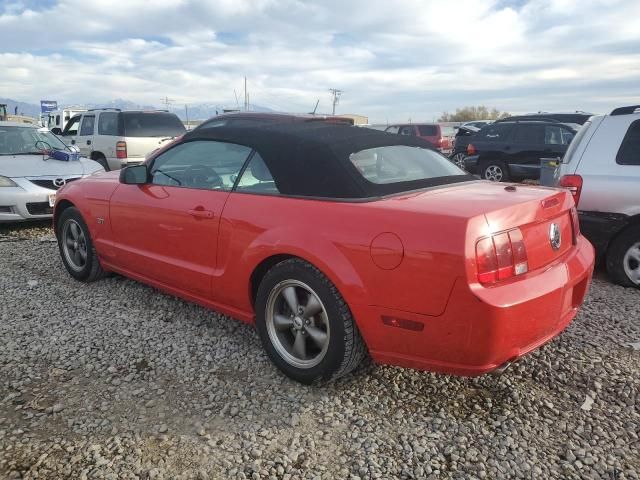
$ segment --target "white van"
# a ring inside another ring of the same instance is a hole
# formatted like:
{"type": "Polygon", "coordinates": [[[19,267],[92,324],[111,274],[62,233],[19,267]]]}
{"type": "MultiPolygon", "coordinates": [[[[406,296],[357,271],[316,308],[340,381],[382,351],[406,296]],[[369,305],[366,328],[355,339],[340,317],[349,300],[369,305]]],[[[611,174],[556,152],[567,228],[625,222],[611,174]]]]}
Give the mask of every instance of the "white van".
{"type": "Polygon", "coordinates": [[[67,107],[60,109],[43,114],[41,117],[43,121],[43,126],[52,131],[52,133],[59,135],[64,129],[69,120],[74,116],[83,112],[87,111],[87,109],[76,107],[67,107]]]}
{"type": "Polygon", "coordinates": [[[167,142],[187,132],[183,124],[175,114],[164,111],[122,111],[118,109],[92,109],[72,117],[60,134],[61,139],[68,145],[74,145],[78,147],[82,156],[97,161],[107,170],[119,169],[128,165],[142,163],[148,154],[162,146],[167,142]]]}

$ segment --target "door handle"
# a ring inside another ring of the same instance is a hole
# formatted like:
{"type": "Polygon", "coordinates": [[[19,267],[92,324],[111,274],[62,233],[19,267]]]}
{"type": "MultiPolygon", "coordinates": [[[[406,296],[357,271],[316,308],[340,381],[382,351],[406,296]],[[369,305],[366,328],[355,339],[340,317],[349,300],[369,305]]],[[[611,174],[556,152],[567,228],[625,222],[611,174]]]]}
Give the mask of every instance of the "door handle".
{"type": "Polygon", "coordinates": [[[73,138],[71,141],[72,146],[73,144],[74,146],[76,142],[73,138]]]}
{"type": "Polygon", "coordinates": [[[195,218],[211,219],[214,218],[214,214],[212,211],[199,207],[199,208],[188,210],[189,214],[195,218]]]}
{"type": "Polygon", "coordinates": [[[87,142],[87,145],[91,145],[91,140],[87,140],[86,144],[87,142]]]}

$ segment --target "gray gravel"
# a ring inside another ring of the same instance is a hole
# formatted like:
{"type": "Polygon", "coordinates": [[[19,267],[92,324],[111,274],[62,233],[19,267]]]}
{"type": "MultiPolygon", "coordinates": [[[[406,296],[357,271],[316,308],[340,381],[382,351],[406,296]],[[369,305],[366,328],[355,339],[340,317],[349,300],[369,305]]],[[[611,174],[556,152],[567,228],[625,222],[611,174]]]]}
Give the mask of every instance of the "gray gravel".
{"type": "Polygon", "coordinates": [[[64,271],[47,225],[0,229],[0,478],[210,479],[225,478],[331,479],[338,478],[579,478],[638,479],[640,468],[640,353],[628,345],[640,341],[640,292],[615,286],[603,278],[596,279],[584,309],[567,331],[549,345],[527,357],[502,376],[464,379],[389,367],[368,367],[326,388],[298,386],[278,373],[266,358],[253,328],[118,276],[89,285],[74,282],[64,271]]]}

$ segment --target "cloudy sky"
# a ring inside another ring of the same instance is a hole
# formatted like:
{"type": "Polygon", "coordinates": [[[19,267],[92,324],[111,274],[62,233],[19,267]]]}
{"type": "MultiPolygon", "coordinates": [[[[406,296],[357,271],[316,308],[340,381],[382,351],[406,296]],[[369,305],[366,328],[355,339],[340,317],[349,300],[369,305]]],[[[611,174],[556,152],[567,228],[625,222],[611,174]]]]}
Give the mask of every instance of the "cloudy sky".
{"type": "Polygon", "coordinates": [[[242,97],[243,77],[247,75],[251,103],[283,111],[310,111],[319,98],[319,111],[331,111],[330,87],[344,90],[337,112],[367,114],[372,121],[429,120],[463,105],[484,104],[514,113],[543,110],[585,110],[599,113],[624,104],[640,103],[640,0],[613,0],[379,0],[0,0],[0,96],[35,103],[44,97],[64,103],[98,103],[121,97],[141,104],[160,105],[160,97],[167,95],[179,103],[204,103],[235,106],[234,90],[242,97]]]}

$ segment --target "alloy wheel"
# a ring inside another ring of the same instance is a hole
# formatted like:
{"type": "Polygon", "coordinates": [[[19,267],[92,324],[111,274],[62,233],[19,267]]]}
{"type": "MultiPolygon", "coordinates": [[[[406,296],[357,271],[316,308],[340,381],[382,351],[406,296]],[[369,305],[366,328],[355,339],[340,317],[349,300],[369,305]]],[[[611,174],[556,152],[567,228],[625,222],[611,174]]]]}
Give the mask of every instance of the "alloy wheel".
{"type": "Polygon", "coordinates": [[[465,170],[465,162],[466,156],[464,153],[460,152],[455,154],[452,158],[453,163],[460,168],[464,170],[465,170]]]}
{"type": "Polygon", "coordinates": [[[636,285],[640,285],[640,242],[637,242],[630,247],[625,254],[623,260],[623,266],[625,273],[630,280],[632,282],[636,285]]]}
{"type": "Polygon", "coordinates": [[[501,167],[497,165],[489,165],[485,170],[485,179],[496,182],[500,182],[504,175],[501,167]]]}
{"type": "Polygon", "coordinates": [[[78,222],[72,219],[68,219],[64,224],[62,234],[62,245],[64,254],[68,264],[73,270],[79,272],[83,270],[87,263],[87,242],[83,231],[78,222]]]}
{"type": "Polygon", "coordinates": [[[267,331],[272,344],[281,358],[294,367],[308,369],[318,365],[326,355],[329,346],[330,328],[326,310],[319,297],[306,283],[291,279],[281,282],[273,288],[267,300],[265,316],[267,331]]]}

